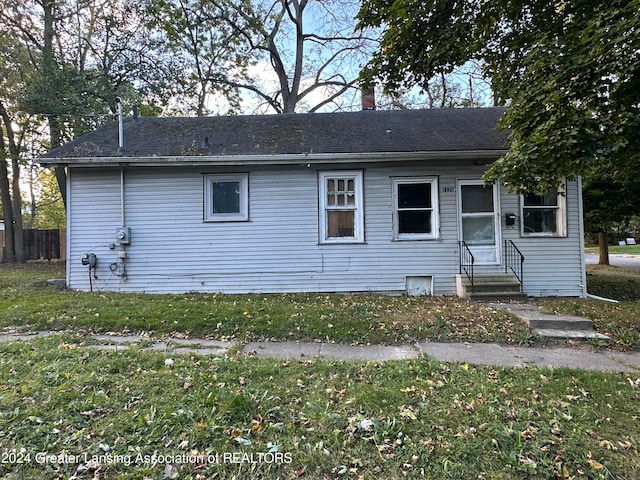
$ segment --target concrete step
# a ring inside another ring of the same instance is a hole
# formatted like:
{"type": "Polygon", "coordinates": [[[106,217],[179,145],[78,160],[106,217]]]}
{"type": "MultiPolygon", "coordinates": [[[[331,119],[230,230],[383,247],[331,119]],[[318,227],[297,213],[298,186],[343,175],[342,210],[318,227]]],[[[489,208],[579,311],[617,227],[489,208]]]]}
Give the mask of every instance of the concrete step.
{"type": "Polygon", "coordinates": [[[533,328],[536,334],[542,337],[561,339],[574,339],[578,340],[583,339],[597,339],[607,343],[610,339],[610,337],[596,332],[592,330],[590,331],[580,330],[582,331],[573,330],[551,329],[547,329],[533,328]]]}
{"type": "Polygon", "coordinates": [[[476,301],[484,302],[495,301],[525,301],[529,298],[526,293],[518,291],[487,291],[489,292],[473,290],[475,292],[467,294],[467,298],[476,301]]]}
{"type": "MultiPolygon", "coordinates": [[[[503,283],[514,283],[519,284],[514,275],[513,274],[497,273],[474,273],[474,285],[482,284],[503,283]]],[[[470,281],[467,276],[463,274],[461,278],[462,283],[466,284],[470,284],[470,281]]]]}
{"type": "Polygon", "coordinates": [[[551,338],[584,339],[598,339],[604,341],[608,341],[609,337],[595,332],[593,326],[593,322],[586,318],[568,315],[559,315],[547,314],[540,312],[539,308],[534,305],[528,304],[494,304],[493,306],[504,309],[517,316],[528,324],[538,335],[551,338]]]}
{"type": "Polygon", "coordinates": [[[473,286],[467,285],[464,287],[466,292],[470,293],[483,292],[513,292],[517,293],[520,292],[520,284],[518,283],[497,282],[487,283],[479,283],[475,282],[473,286]]]}
{"type": "Polygon", "coordinates": [[[464,297],[480,301],[508,300],[512,301],[517,300],[525,301],[528,296],[521,291],[521,285],[512,274],[498,273],[482,273],[474,275],[474,283],[472,287],[470,280],[465,276],[458,276],[459,294],[464,297]]]}
{"type": "Polygon", "coordinates": [[[587,331],[593,331],[593,323],[591,320],[579,317],[540,314],[540,315],[530,319],[526,322],[533,328],[540,329],[557,329],[564,330],[587,331]]]}

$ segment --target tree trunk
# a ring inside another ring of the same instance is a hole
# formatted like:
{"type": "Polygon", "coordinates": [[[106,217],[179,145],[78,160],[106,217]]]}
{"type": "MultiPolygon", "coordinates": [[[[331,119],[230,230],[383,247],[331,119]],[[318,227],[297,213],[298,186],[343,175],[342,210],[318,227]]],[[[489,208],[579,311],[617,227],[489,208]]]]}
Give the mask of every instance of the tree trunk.
{"type": "Polygon", "coordinates": [[[12,155],[12,184],[13,202],[14,224],[14,239],[15,261],[17,263],[26,263],[26,257],[24,245],[24,240],[21,205],[20,180],[20,165],[18,159],[15,155],[12,155]]]}
{"type": "Polygon", "coordinates": [[[608,235],[606,232],[601,232],[598,234],[599,254],[599,258],[598,265],[609,265],[608,235]]]}
{"type": "MultiPolygon", "coordinates": [[[[15,260],[13,212],[8,176],[8,170],[6,160],[6,154],[4,150],[4,142],[3,135],[0,135],[0,154],[3,158],[0,158],[0,196],[2,203],[2,210],[4,222],[5,234],[5,253],[6,261],[13,263],[15,260]]],[[[3,133],[0,127],[0,133],[3,133]]]]}
{"type": "MultiPolygon", "coordinates": [[[[26,260],[23,236],[23,231],[21,209],[20,178],[19,147],[17,143],[12,121],[4,105],[0,101],[0,117],[4,125],[4,130],[0,128],[0,133],[6,136],[11,164],[12,172],[11,197],[7,202],[10,207],[10,219],[5,219],[5,223],[10,223],[10,230],[6,232],[6,236],[13,240],[12,251],[7,253],[7,257],[11,262],[24,263],[26,260]]],[[[1,188],[4,190],[8,187],[8,180],[6,154],[6,145],[3,138],[0,147],[2,147],[2,171],[0,174],[0,181],[7,184],[1,188]]],[[[6,210],[5,197],[3,192],[3,204],[6,210]]]]}
{"type": "MultiPolygon", "coordinates": [[[[50,82],[54,82],[57,67],[53,51],[53,42],[55,35],[54,18],[54,9],[55,5],[54,0],[46,0],[43,2],[44,20],[44,37],[42,65],[42,73],[50,82]]],[[[49,111],[48,123],[49,129],[51,149],[55,149],[61,145],[61,130],[59,118],[53,114],[58,112],[49,111]]],[[[67,204],[66,191],[66,171],[64,167],[58,166],[55,169],[55,174],[63,201],[65,208],[67,204]]],[[[55,87],[50,84],[46,94],[53,95],[55,87]]]]}

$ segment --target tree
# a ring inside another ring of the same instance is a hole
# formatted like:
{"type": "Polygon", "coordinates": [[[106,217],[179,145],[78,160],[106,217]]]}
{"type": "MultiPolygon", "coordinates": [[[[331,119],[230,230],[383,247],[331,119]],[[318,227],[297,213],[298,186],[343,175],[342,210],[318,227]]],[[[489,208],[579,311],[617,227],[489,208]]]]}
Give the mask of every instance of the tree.
{"type": "Polygon", "coordinates": [[[9,245],[7,256],[10,261],[21,263],[26,261],[23,241],[22,206],[20,191],[20,152],[22,140],[22,134],[14,129],[14,120],[10,115],[4,104],[0,101],[0,121],[2,125],[0,137],[0,179],[5,220],[5,224],[9,245]],[[7,152],[10,160],[11,170],[11,178],[10,197],[5,193],[8,189],[7,162],[7,152]],[[7,221],[11,224],[8,228],[7,221]]]}
{"type": "Polygon", "coordinates": [[[491,166],[485,177],[488,182],[501,181],[516,191],[543,191],[556,187],[561,179],[601,171],[619,178],[629,177],[637,179],[640,171],[640,139],[637,133],[640,121],[640,0],[578,0],[571,2],[543,2],[491,0],[485,2],[436,0],[365,0],[358,17],[362,27],[386,26],[380,48],[363,73],[364,82],[378,77],[390,91],[405,85],[423,85],[436,75],[446,73],[472,59],[481,60],[491,83],[496,104],[508,104],[507,113],[501,121],[501,127],[508,129],[509,153],[491,166]]]}
{"type": "Polygon", "coordinates": [[[213,85],[213,78],[224,76],[229,71],[234,70],[236,74],[245,76],[249,59],[241,50],[239,44],[239,35],[227,22],[207,13],[208,0],[154,0],[147,5],[148,22],[161,28],[166,35],[167,47],[173,54],[173,68],[181,73],[176,83],[179,87],[177,93],[181,100],[181,111],[194,111],[198,117],[211,113],[212,96],[216,93],[221,93],[231,105],[231,110],[238,108],[239,101],[237,89],[223,84],[213,85]],[[218,92],[214,92],[212,87],[217,87],[218,92]]]}
{"type": "Polygon", "coordinates": [[[344,97],[346,93],[359,91],[356,85],[360,64],[376,44],[376,40],[368,36],[366,31],[354,33],[353,17],[358,5],[352,0],[246,0],[237,1],[210,0],[209,16],[221,22],[234,32],[234,38],[241,42],[240,49],[253,62],[255,75],[248,76],[239,71],[232,70],[213,76],[211,80],[217,85],[239,89],[259,101],[257,110],[284,113],[303,111],[314,112],[330,106],[334,109],[349,107],[344,97]]]}
{"type": "Polygon", "coordinates": [[[27,51],[9,35],[0,33],[0,197],[5,228],[6,257],[8,261],[21,263],[25,261],[25,255],[23,241],[23,229],[21,213],[22,201],[20,191],[21,154],[25,135],[29,132],[29,123],[27,118],[16,112],[15,105],[11,102],[21,90],[24,80],[24,75],[29,73],[29,68],[20,69],[27,56],[27,51]]]}
{"type": "Polygon", "coordinates": [[[640,208],[640,184],[633,181],[621,181],[610,176],[597,175],[591,178],[586,179],[584,185],[584,195],[585,227],[587,233],[597,235],[599,247],[599,264],[609,265],[608,243],[610,233],[617,224],[629,222],[640,208]]]}
{"type": "Polygon", "coordinates": [[[57,229],[64,228],[66,224],[65,211],[64,207],[54,174],[47,169],[37,167],[33,165],[31,184],[33,191],[28,205],[30,214],[24,216],[33,226],[29,228],[46,229],[57,229]]]}
{"type": "MultiPolygon", "coordinates": [[[[44,118],[48,131],[48,148],[52,149],[100,124],[105,114],[116,112],[116,97],[133,100],[152,99],[164,101],[173,87],[172,80],[180,73],[166,65],[170,58],[163,49],[162,44],[141,19],[143,15],[141,8],[134,0],[81,0],[72,2],[67,0],[7,0],[0,15],[0,28],[12,35],[29,53],[20,68],[29,68],[30,74],[15,102],[24,113],[44,118]]],[[[63,167],[56,167],[55,171],[61,193],[66,204],[66,175],[63,167]]]]}

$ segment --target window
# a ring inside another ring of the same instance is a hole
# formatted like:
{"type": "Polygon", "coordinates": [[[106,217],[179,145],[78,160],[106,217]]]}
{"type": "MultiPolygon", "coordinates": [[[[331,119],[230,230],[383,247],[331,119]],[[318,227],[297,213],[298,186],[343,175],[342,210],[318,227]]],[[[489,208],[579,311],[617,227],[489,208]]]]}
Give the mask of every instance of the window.
{"type": "Polygon", "coordinates": [[[437,180],[433,178],[404,178],[393,180],[394,216],[394,238],[398,240],[410,240],[433,239],[438,237],[437,180]]]}
{"type": "Polygon", "coordinates": [[[564,196],[554,189],[549,191],[543,195],[538,195],[531,193],[525,195],[521,197],[521,202],[522,234],[528,236],[566,236],[566,223],[565,219],[566,203],[564,196]]]}
{"type": "Polygon", "coordinates": [[[363,202],[363,176],[362,171],[337,171],[335,172],[320,172],[319,177],[320,215],[320,239],[322,243],[351,243],[364,241],[363,202]]]}
{"type": "Polygon", "coordinates": [[[204,190],[204,220],[210,222],[239,221],[248,221],[248,174],[220,174],[218,175],[204,175],[204,181],[205,185],[204,190]]]}

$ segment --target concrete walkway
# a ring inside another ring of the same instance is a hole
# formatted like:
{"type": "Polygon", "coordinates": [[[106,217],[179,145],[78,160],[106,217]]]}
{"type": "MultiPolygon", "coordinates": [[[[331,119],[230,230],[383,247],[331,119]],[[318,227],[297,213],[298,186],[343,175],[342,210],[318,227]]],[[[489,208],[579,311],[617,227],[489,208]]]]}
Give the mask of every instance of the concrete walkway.
{"type": "MultiPolygon", "coordinates": [[[[240,353],[266,358],[297,360],[309,360],[318,358],[345,361],[381,361],[410,359],[422,356],[444,362],[513,367],[538,366],[559,368],[563,367],[595,371],[640,372],[640,352],[623,353],[604,350],[595,352],[587,345],[555,347],[522,347],[480,343],[446,343],[424,342],[395,346],[369,345],[349,345],[326,343],[284,342],[251,342],[241,347],[240,353]]],[[[232,348],[237,347],[236,343],[205,339],[167,338],[160,340],[142,336],[124,335],[93,335],[88,337],[99,343],[88,347],[104,350],[115,351],[126,349],[131,346],[142,345],[142,350],[164,352],[168,355],[193,354],[200,355],[224,355],[232,348]]],[[[28,341],[59,333],[58,332],[44,332],[6,334],[0,335],[0,342],[28,341]]]]}

